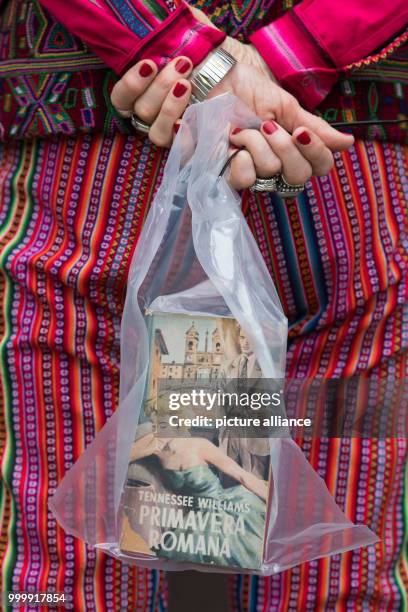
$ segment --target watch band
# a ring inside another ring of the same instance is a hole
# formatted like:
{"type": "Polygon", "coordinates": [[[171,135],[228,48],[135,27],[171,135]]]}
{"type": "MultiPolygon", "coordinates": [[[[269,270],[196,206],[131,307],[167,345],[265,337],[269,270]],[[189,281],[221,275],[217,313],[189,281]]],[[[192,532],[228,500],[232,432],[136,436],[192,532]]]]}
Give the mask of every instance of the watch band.
{"type": "Polygon", "coordinates": [[[222,48],[219,48],[211,54],[211,55],[201,68],[195,73],[194,71],[191,79],[192,87],[191,103],[195,103],[204,101],[209,93],[226,75],[236,63],[235,58],[222,48]]]}

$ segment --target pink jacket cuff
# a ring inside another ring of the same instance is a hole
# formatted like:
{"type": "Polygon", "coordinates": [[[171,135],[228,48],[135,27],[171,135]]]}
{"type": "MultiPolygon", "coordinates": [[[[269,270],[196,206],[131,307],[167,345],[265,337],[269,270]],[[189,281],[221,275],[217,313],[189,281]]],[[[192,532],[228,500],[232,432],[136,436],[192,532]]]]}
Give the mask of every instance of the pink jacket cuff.
{"type": "MultiPolygon", "coordinates": [[[[144,58],[151,58],[161,67],[177,55],[187,55],[196,66],[205,58],[212,49],[220,45],[227,35],[216,29],[201,23],[194,17],[187,4],[183,2],[171,13],[163,19],[156,18],[152,13],[143,22],[145,26],[144,31],[139,36],[126,25],[122,24],[112,10],[101,0],[39,0],[41,4],[63,25],[82,40],[110,67],[120,76],[136,62],[144,58]]],[[[136,9],[143,9],[138,0],[133,0],[136,9]]]]}
{"type": "Polygon", "coordinates": [[[306,108],[312,110],[327,96],[337,79],[337,73],[333,64],[318,46],[315,41],[305,29],[299,23],[293,12],[289,12],[281,18],[255,32],[250,39],[270,68],[277,80],[300,100],[306,108]]]}
{"type": "Polygon", "coordinates": [[[133,48],[130,48],[124,63],[116,69],[119,74],[123,73],[137,61],[144,58],[152,59],[161,68],[176,56],[184,55],[190,58],[194,65],[201,63],[212,49],[220,45],[226,37],[225,33],[217,29],[203,24],[194,17],[187,4],[183,3],[157,27],[151,31],[147,37],[137,41],[133,48]]]}
{"type": "Polygon", "coordinates": [[[384,2],[374,3],[369,0],[304,0],[293,9],[277,20],[255,32],[250,38],[281,84],[297,96],[307,108],[313,109],[324,99],[336,81],[340,72],[351,65],[359,62],[382,47],[391,48],[396,37],[408,24],[408,3],[404,0],[388,0],[384,2]]]}

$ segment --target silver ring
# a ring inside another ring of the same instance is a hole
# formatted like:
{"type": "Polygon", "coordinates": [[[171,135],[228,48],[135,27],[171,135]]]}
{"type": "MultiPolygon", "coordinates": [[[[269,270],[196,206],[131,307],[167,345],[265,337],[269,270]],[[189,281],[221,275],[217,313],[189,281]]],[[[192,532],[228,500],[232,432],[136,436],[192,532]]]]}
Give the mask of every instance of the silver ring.
{"type": "Polygon", "coordinates": [[[288,183],[282,174],[277,174],[277,188],[276,190],[281,197],[286,198],[291,198],[296,197],[299,193],[303,192],[305,188],[305,184],[292,184],[288,183]]]}
{"type": "Polygon", "coordinates": [[[277,191],[279,175],[268,178],[261,178],[257,177],[253,185],[249,188],[251,192],[275,192],[277,191]]]}
{"type": "Polygon", "coordinates": [[[148,134],[151,126],[148,124],[142,121],[133,113],[132,114],[130,120],[133,128],[137,131],[144,134],[148,134]]]}

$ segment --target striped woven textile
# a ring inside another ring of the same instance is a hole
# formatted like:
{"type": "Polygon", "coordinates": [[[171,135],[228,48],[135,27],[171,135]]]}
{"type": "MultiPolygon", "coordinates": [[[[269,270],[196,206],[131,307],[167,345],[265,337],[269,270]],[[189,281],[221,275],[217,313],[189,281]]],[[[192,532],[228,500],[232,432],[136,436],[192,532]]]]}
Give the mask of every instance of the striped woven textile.
{"type": "MultiPolygon", "coordinates": [[[[57,590],[73,597],[72,610],[167,610],[167,594],[164,574],[128,566],[94,550],[62,531],[46,508],[48,496],[115,409],[118,403],[120,323],[131,257],[163,169],[165,154],[133,136],[86,135],[5,143],[0,150],[0,300],[1,504],[2,590],[57,590]]],[[[358,141],[352,151],[336,155],[336,166],[328,177],[311,180],[304,195],[287,203],[274,196],[247,194],[243,200],[244,212],[275,282],[291,324],[287,374],[294,376],[345,376],[368,371],[379,377],[408,374],[407,239],[408,207],[408,148],[401,145],[358,141]]],[[[230,576],[231,611],[363,610],[402,610],[408,608],[407,525],[407,440],[320,440],[303,443],[303,450],[349,518],[370,526],[382,540],[375,546],[316,561],[269,578],[230,576]]]]}
{"type": "Polygon", "coordinates": [[[2,482],[1,495],[2,535],[2,590],[56,590],[72,597],[74,610],[165,610],[166,591],[161,574],[130,567],[91,549],[73,537],[67,536],[51,517],[46,500],[65,472],[79,456],[117,406],[119,379],[119,329],[128,267],[156,181],[160,179],[162,154],[131,137],[95,138],[85,136],[76,140],[48,141],[36,140],[4,147],[0,156],[0,288],[1,313],[0,326],[2,482]]]}

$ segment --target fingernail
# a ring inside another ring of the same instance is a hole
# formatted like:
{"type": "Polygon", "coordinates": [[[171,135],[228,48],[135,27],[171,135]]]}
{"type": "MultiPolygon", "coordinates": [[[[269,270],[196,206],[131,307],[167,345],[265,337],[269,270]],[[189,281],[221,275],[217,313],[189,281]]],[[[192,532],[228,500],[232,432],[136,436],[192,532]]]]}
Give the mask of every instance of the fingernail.
{"type": "Polygon", "coordinates": [[[173,130],[174,128],[174,133],[176,133],[177,134],[179,130],[181,124],[176,123],[175,125],[174,123],[173,130]]]}
{"type": "Polygon", "coordinates": [[[173,95],[178,98],[184,95],[187,90],[187,86],[182,83],[177,83],[173,90],[173,95]]]}
{"type": "Polygon", "coordinates": [[[262,128],[265,133],[269,135],[273,134],[278,128],[277,124],[275,122],[271,121],[267,121],[262,124],[262,128]]]}
{"type": "Polygon", "coordinates": [[[299,134],[298,134],[296,138],[299,143],[303,145],[306,145],[310,143],[311,141],[311,139],[307,131],[304,131],[299,134]]]}
{"type": "Polygon", "coordinates": [[[235,135],[241,132],[242,130],[243,129],[236,127],[238,128],[234,128],[231,133],[233,135],[235,135]]]}
{"type": "Polygon", "coordinates": [[[153,73],[153,69],[151,65],[145,62],[145,63],[142,64],[139,69],[139,73],[142,77],[146,77],[151,75],[153,73]]]}
{"type": "Polygon", "coordinates": [[[175,67],[176,71],[182,74],[184,74],[190,69],[191,65],[187,60],[183,59],[180,59],[176,62],[175,67]]]}

